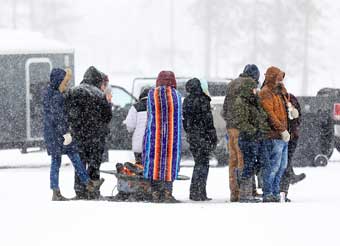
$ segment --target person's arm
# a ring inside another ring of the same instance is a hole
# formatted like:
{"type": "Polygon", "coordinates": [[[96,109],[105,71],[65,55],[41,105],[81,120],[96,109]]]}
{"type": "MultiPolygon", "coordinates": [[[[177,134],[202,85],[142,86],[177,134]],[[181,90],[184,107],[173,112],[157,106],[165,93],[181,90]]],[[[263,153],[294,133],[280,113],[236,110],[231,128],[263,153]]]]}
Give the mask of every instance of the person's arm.
{"type": "Polygon", "coordinates": [[[273,99],[272,95],[269,93],[262,91],[261,91],[259,95],[260,97],[260,101],[263,108],[266,112],[268,114],[269,120],[269,121],[274,129],[275,130],[281,133],[287,130],[283,124],[281,123],[277,117],[274,112],[273,99]]]}
{"type": "Polygon", "coordinates": [[[128,132],[130,133],[134,132],[135,129],[137,124],[137,112],[134,106],[132,106],[129,110],[128,114],[124,122],[125,122],[128,132]]]}

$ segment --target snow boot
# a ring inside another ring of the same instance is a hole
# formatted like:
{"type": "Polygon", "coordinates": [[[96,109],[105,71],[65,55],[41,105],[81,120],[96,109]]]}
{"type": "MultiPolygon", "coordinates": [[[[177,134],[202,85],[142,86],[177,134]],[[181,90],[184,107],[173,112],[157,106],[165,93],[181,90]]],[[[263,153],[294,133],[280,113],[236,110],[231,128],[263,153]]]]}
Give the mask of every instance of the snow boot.
{"type": "Polygon", "coordinates": [[[63,196],[62,195],[60,191],[60,189],[54,189],[53,192],[52,201],[69,201],[69,199],[68,199],[63,196]]]}
{"type": "Polygon", "coordinates": [[[161,201],[161,193],[158,191],[153,191],[152,194],[152,202],[156,203],[160,203],[161,201]]]}
{"type": "Polygon", "coordinates": [[[162,202],[167,203],[179,203],[179,201],[173,197],[171,192],[168,190],[164,190],[162,202]]]}
{"type": "Polygon", "coordinates": [[[239,202],[242,203],[256,203],[261,202],[261,200],[254,197],[253,194],[253,185],[252,178],[253,177],[245,179],[243,177],[240,181],[240,197],[239,202]]]}
{"type": "Polygon", "coordinates": [[[102,178],[98,180],[90,180],[86,186],[86,188],[89,192],[93,192],[100,189],[101,186],[104,182],[105,181],[104,178],[102,178]]]}
{"type": "Polygon", "coordinates": [[[267,195],[269,196],[264,196],[263,199],[263,203],[270,203],[277,202],[274,196],[272,195],[267,195]]]}
{"type": "Polygon", "coordinates": [[[301,181],[306,178],[306,177],[305,173],[300,173],[302,174],[297,175],[293,173],[290,180],[290,184],[295,184],[301,181]]]}

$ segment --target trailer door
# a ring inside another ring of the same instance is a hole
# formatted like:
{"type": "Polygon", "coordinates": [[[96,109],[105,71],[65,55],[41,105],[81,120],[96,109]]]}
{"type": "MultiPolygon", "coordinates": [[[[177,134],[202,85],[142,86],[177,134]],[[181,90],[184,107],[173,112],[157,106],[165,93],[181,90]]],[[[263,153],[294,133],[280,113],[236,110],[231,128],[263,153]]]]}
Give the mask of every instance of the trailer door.
{"type": "Polygon", "coordinates": [[[49,76],[52,68],[52,64],[49,58],[29,58],[26,63],[26,122],[27,140],[38,140],[42,139],[43,135],[43,104],[42,102],[43,98],[42,94],[44,90],[49,82],[49,76]]]}

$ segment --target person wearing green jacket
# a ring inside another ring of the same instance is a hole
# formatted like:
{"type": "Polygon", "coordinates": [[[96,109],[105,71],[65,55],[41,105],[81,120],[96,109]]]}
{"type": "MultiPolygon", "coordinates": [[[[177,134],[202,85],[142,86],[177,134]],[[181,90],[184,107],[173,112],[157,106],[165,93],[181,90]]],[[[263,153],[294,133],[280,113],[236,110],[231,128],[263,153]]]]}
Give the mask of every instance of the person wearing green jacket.
{"type": "Polygon", "coordinates": [[[262,148],[263,144],[262,142],[266,139],[270,129],[268,121],[268,117],[261,105],[257,93],[257,84],[253,81],[248,81],[244,82],[240,87],[240,93],[235,102],[235,121],[237,128],[240,132],[238,141],[240,149],[242,153],[244,161],[244,166],[240,176],[240,202],[261,202],[253,196],[253,185],[252,178],[255,173],[255,166],[258,161],[261,165],[268,160],[269,156],[267,148],[262,148]]]}

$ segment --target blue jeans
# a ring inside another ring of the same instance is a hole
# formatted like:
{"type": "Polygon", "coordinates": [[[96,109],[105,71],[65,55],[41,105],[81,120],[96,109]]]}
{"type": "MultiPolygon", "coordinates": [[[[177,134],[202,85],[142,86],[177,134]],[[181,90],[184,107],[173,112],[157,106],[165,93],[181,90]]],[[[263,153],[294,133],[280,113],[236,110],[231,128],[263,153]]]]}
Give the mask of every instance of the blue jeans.
{"type": "MultiPolygon", "coordinates": [[[[75,171],[77,175],[83,184],[85,185],[89,182],[90,178],[82,162],[78,153],[71,153],[67,154],[73,165],[75,169],[75,171]]],[[[50,173],[50,188],[53,189],[59,189],[59,171],[61,164],[61,155],[52,155],[51,157],[52,159],[50,173]]]]}
{"type": "Polygon", "coordinates": [[[271,195],[275,196],[279,196],[280,190],[280,182],[283,175],[287,166],[288,154],[288,143],[284,142],[283,140],[279,140],[275,139],[275,140],[267,140],[264,142],[268,142],[268,147],[270,141],[272,146],[271,147],[270,158],[268,162],[264,163],[263,176],[263,197],[267,197],[271,195]]]}
{"type": "Polygon", "coordinates": [[[257,161],[259,152],[259,143],[255,141],[245,141],[240,138],[239,137],[238,144],[243,156],[244,161],[244,165],[241,176],[242,179],[247,179],[252,177],[255,173],[255,165],[257,165],[257,161]]]}

